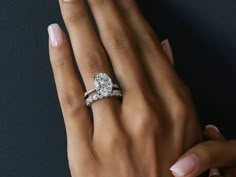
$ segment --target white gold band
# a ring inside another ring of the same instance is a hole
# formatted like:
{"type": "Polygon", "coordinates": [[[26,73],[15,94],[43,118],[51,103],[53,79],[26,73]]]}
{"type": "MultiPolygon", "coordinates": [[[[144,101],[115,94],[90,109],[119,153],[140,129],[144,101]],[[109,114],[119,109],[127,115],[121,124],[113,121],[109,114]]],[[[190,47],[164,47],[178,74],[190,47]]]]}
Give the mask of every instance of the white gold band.
{"type": "Polygon", "coordinates": [[[98,95],[100,94],[95,93],[89,96],[88,97],[86,100],[86,106],[91,106],[91,104],[98,100],[110,97],[122,97],[122,92],[119,90],[113,90],[112,93],[106,96],[98,95]]]}
{"type": "MultiPolygon", "coordinates": [[[[96,92],[96,88],[92,88],[94,89],[89,90],[84,93],[84,97],[86,98],[86,97],[94,92],[96,92]]],[[[112,87],[116,89],[120,89],[118,85],[119,84],[113,84],[112,87]]]]}

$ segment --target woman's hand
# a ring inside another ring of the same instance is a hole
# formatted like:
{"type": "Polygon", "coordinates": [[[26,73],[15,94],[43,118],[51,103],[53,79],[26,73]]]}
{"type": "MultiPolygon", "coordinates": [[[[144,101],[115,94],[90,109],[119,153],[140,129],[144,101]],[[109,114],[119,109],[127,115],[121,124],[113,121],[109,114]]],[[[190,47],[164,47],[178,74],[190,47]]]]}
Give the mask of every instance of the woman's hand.
{"type": "Polygon", "coordinates": [[[103,71],[111,76],[113,72],[120,85],[123,95],[122,101],[114,97],[100,100],[92,104],[93,122],[90,112],[85,105],[83,84],[79,80],[74,67],[69,43],[60,27],[54,23],[48,28],[50,57],[56,84],[59,99],[64,118],[67,135],[69,165],[73,177],[143,177],[172,176],[169,168],[180,156],[201,139],[201,133],[194,108],[188,91],[177,75],[156,37],[153,31],[138,10],[134,0],[88,0],[89,5],[94,16],[99,33],[99,37],[97,37],[87,13],[85,4],[83,0],[60,0],[61,11],[70,37],[71,46],[85,86],[86,90],[93,88],[94,75],[103,71]]]}
{"type": "Polygon", "coordinates": [[[171,169],[173,170],[173,174],[177,177],[183,176],[188,177],[193,177],[197,176],[207,169],[212,168],[221,168],[222,176],[229,177],[236,177],[236,140],[227,141],[220,132],[218,128],[212,125],[210,125],[205,128],[204,136],[208,141],[204,142],[193,147],[185,153],[175,165],[171,169]],[[189,159],[192,158],[193,156],[197,163],[194,164],[188,163],[189,159]]]}

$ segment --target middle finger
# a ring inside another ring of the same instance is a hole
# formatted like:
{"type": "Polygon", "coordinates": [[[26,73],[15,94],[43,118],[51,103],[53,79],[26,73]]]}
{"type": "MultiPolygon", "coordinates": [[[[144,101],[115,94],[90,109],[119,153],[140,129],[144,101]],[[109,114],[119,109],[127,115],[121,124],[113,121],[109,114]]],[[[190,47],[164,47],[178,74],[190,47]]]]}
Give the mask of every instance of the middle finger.
{"type": "Polygon", "coordinates": [[[141,64],[139,59],[140,59],[139,53],[131,32],[125,21],[117,4],[117,1],[113,0],[88,0],[91,9],[93,14],[104,46],[109,56],[115,72],[116,76],[121,84],[122,90],[124,94],[131,93],[135,93],[139,91],[142,92],[143,88],[141,87],[148,85],[147,78],[145,74],[144,69],[141,64]],[[131,90],[131,92],[127,92],[131,90]]]}

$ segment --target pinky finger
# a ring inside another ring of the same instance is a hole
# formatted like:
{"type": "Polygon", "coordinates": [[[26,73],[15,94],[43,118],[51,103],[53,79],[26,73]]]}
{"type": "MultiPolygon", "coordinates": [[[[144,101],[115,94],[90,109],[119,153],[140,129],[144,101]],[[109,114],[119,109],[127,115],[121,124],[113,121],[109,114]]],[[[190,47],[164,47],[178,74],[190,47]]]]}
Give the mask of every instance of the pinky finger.
{"type": "MultiPolygon", "coordinates": [[[[206,170],[210,168],[214,169],[219,168],[232,168],[236,167],[236,141],[234,140],[229,141],[222,139],[223,136],[219,132],[218,128],[212,125],[208,125],[205,131],[206,132],[207,132],[208,137],[212,137],[211,140],[198,144],[186,152],[170,169],[175,177],[194,177],[199,175],[206,170]]],[[[214,170],[212,170],[212,172],[217,172],[214,170]]],[[[218,177],[220,173],[217,173],[218,176],[215,177],[218,177]]]]}

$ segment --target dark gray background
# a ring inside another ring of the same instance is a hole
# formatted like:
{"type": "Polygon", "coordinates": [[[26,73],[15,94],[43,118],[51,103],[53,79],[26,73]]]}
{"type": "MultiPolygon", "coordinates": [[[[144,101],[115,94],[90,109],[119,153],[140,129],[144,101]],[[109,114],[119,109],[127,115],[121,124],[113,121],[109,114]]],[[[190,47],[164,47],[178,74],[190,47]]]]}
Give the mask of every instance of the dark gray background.
{"type": "MultiPolygon", "coordinates": [[[[69,177],[66,155],[66,141],[63,121],[57,98],[52,74],[48,56],[48,45],[47,26],[51,23],[57,22],[63,25],[57,0],[43,0],[39,1],[25,0],[1,0],[0,5],[0,126],[0,177],[69,177]]],[[[195,1],[181,0],[140,0],[139,3],[145,15],[156,31],[161,39],[169,37],[174,51],[177,71],[190,88],[192,92],[202,124],[213,123],[219,126],[225,135],[232,138],[236,137],[235,125],[236,69],[236,1],[232,0],[225,1],[219,0],[210,1],[202,0],[195,1]]]]}

